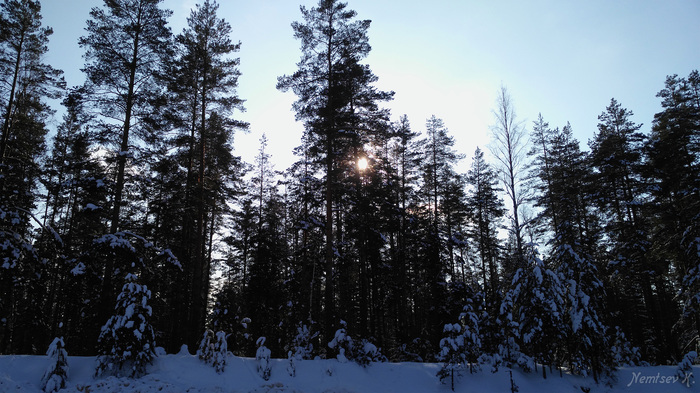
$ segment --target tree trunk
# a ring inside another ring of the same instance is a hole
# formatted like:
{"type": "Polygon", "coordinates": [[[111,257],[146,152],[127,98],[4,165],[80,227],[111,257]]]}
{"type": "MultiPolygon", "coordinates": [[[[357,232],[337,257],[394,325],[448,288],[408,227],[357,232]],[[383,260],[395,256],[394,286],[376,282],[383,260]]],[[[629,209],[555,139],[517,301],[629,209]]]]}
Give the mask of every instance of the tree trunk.
{"type": "MultiPolygon", "coordinates": [[[[129,141],[130,125],[134,101],[135,89],[136,71],[139,52],[139,30],[137,29],[133,43],[133,47],[125,109],[125,116],[120,147],[117,157],[117,177],[116,181],[110,230],[111,235],[119,231],[119,225],[124,186],[125,184],[125,169],[129,146],[129,141]]],[[[102,320],[106,321],[112,311],[114,302],[114,297],[112,289],[113,274],[115,261],[115,257],[108,257],[106,260],[100,300],[101,304],[100,311],[102,320]]]]}
{"type": "Polygon", "coordinates": [[[10,94],[5,115],[5,119],[2,131],[2,140],[0,146],[0,164],[4,164],[5,157],[7,153],[7,146],[9,138],[10,124],[12,114],[15,92],[16,94],[16,86],[18,82],[24,39],[24,31],[21,36],[17,51],[17,55],[14,67],[13,78],[10,90],[10,94]]]}
{"type": "MultiPolygon", "coordinates": [[[[333,170],[334,146],[333,142],[335,127],[335,119],[332,117],[326,120],[326,131],[327,135],[326,144],[326,213],[325,231],[326,243],[325,247],[326,271],[325,294],[325,324],[326,338],[330,340],[333,335],[333,329],[335,314],[335,299],[333,277],[334,242],[333,229],[333,197],[334,175],[333,170]]],[[[332,51],[333,34],[332,31],[334,21],[332,12],[329,16],[328,25],[330,29],[327,44],[327,55],[326,62],[328,97],[326,105],[331,106],[333,86],[333,74],[332,51]]]]}
{"type": "Polygon", "coordinates": [[[192,308],[190,324],[190,339],[192,344],[196,344],[199,337],[200,330],[203,330],[206,314],[206,298],[204,284],[206,267],[205,252],[206,246],[205,235],[206,203],[204,194],[205,190],[204,184],[206,159],[206,82],[206,70],[203,74],[201,105],[199,160],[197,191],[197,203],[195,243],[192,284],[192,308]]]}
{"type": "Polygon", "coordinates": [[[326,209],[325,235],[326,239],[325,252],[326,266],[325,295],[325,327],[327,338],[330,339],[333,335],[334,313],[335,315],[334,304],[335,306],[333,279],[333,264],[334,254],[333,245],[334,241],[333,232],[333,194],[332,189],[333,185],[332,176],[332,144],[329,137],[327,152],[326,163],[326,193],[325,197],[326,209]]]}

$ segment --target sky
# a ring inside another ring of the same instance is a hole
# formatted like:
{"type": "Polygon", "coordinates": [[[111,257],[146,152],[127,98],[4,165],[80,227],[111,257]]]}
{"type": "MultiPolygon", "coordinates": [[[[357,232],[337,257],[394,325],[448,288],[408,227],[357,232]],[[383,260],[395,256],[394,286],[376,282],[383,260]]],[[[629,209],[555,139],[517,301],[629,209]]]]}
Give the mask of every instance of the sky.
{"type": "MultiPolygon", "coordinates": [[[[663,88],[666,75],[677,74],[684,77],[700,65],[700,2],[693,0],[599,0],[573,1],[549,0],[510,1],[443,0],[347,0],[348,8],[356,10],[358,19],[373,20],[368,33],[372,51],[365,61],[379,78],[377,88],[396,92],[394,100],[384,105],[392,110],[392,121],[406,113],[414,131],[424,131],[426,119],[433,115],[442,119],[456,141],[455,148],[468,157],[457,168],[466,173],[475,147],[488,148],[497,92],[502,84],[509,90],[518,117],[528,130],[540,112],[551,127],[562,127],[569,121],[584,149],[597,130],[598,116],[614,98],[635,114],[631,120],[643,124],[642,131],[649,132],[654,114],[662,110],[656,93],[663,88]]],[[[232,40],[241,42],[238,96],[245,100],[246,112],[234,114],[237,118],[250,123],[250,132],[235,135],[235,154],[252,163],[263,132],[268,136],[270,154],[277,170],[285,170],[295,159],[291,150],[299,144],[303,128],[294,118],[291,106],[296,97],[292,92],[282,93],[275,88],[278,76],[294,73],[300,55],[299,42],[294,39],[291,23],[302,19],[299,6],[314,7],[318,0],[220,0],[219,15],[232,25],[232,40]]],[[[99,0],[41,0],[44,24],[54,29],[46,62],[63,70],[69,87],[83,83],[83,50],[77,46],[91,7],[103,5],[99,0]]],[[[164,0],[163,6],[174,11],[169,22],[174,34],[181,32],[196,0],[164,0]]]]}

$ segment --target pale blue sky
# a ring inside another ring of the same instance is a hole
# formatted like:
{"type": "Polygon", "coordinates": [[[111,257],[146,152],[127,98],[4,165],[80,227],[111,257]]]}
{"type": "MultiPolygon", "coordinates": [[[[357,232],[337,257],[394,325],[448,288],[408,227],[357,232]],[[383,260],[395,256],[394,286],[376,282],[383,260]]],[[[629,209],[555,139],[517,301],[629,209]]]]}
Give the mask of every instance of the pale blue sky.
{"type": "MultiPolygon", "coordinates": [[[[372,20],[369,36],[373,49],[366,61],[379,78],[378,88],[396,91],[395,100],[388,104],[396,121],[405,112],[416,131],[423,131],[426,118],[433,114],[443,119],[457,142],[457,149],[468,156],[459,169],[466,171],[476,145],[486,148],[497,90],[502,83],[509,89],[518,115],[528,128],[540,112],[551,125],[560,127],[570,121],[577,137],[585,146],[596,130],[597,117],[614,97],[635,114],[633,121],[644,124],[643,130],[648,132],[654,114],[660,110],[659,100],[654,96],[663,86],[666,75],[677,73],[682,76],[700,67],[700,3],[695,0],[569,0],[485,1],[348,0],[348,7],[358,12],[358,18],[372,20]]],[[[242,41],[239,96],[246,101],[247,112],[237,117],[251,123],[251,133],[236,137],[236,152],[251,162],[263,132],[267,133],[277,169],[286,169],[294,159],[290,150],[299,143],[302,126],[296,122],[290,107],[296,96],[275,90],[277,76],[294,72],[299,58],[299,43],[294,40],[290,23],[301,19],[298,5],[315,6],[316,0],[220,0],[220,15],[233,26],[233,39],[242,41]]],[[[45,24],[54,28],[47,62],[65,71],[68,85],[82,84],[82,51],[77,45],[91,6],[102,6],[101,0],[42,0],[45,24]]],[[[194,0],[164,0],[164,6],[174,11],[170,23],[174,33],[181,32],[194,0]]]]}

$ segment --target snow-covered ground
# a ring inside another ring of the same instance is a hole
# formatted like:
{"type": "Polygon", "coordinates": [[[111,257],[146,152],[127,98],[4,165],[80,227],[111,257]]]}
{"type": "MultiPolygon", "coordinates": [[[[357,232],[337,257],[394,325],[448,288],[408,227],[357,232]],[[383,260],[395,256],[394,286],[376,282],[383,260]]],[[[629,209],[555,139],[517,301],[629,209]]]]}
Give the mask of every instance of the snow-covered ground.
{"type": "MultiPolygon", "coordinates": [[[[62,392],[77,393],[201,393],[205,392],[226,393],[232,392],[339,393],[410,393],[451,392],[450,384],[441,384],[436,376],[441,364],[405,363],[376,363],[364,368],[352,362],[340,363],[336,360],[311,360],[297,362],[295,378],[287,370],[289,363],[286,359],[273,359],[271,377],[267,382],[259,376],[255,359],[229,356],[224,374],[217,374],[214,368],[201,362],[197,357],[183,352],[158,357],[146,376],[136,379],[110,377],[94,379],[95,357],[69,357],[69,384],[62,392]]],[[[638,367],[619,370],[617,383],[612,387],[597,385],[591,379],[556,373],[544,380],[540,374],[526,374],[516,369],[511,372],[520,393],[539,392],[629,392],[648,393],[699,392],[700,383],[687,386],[675,378],[676,367],[638,367]]],[[[8,356],[0,356],[0,393],[41,393],[40,380],[49,363],[47,356],[8,356]]],[[[467,373],[457,381],[455,392],[496,392],[507,393],[511,391],[509,369],[502,369],[494,374],[487,370],[471,375],[467,373]]],[[[696,366],[693,373],[700,376],[700,367],[696,366]]]]}

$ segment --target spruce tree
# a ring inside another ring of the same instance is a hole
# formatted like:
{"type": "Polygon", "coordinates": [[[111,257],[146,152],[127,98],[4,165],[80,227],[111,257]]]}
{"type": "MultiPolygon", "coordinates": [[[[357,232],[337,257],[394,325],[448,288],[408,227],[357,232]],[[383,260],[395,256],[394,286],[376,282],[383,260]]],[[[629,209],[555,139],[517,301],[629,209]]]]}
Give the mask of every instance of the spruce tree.
{"type": "Polygon", "coordinates": [[[197,353],[197,357],[205,363],[214,367],[217,373],[221,374],[225,369],[227,362],[228,353],[227,336],[224,331],[218,331],[215,335],[212,330],[206,329],[198,348],[197,353]]]}
{"type": "MultiPolygon", "coordinates": [[[[431,321],[442,321],[447,319],[447,313],[434,305],[444,298],[448,275],[452,274],[454,281],[454,256],[452,252],[453,232],[457,225],[455,221],[458,214],[463,217],[463,185],[454,168],[462,156],[453,149],[454,140],[442,120],[433,115],[426,122],[426,136],[419,143],[425,146],[421,159],[420,173],[422,180],[418,193],[423,209],[422,213],[425,218],[421,241],[425,243],[421,259],[417,267],[423,281],[419,283],[420,298],[416,305],[420,308],[420,320],[426,322],[431,321]]],[[[422,331],[430,332],[431,339],[435,342],[439,341],[441,332],[436,330],[434,324],[429,327],[425,325],[420,326],[422,331]]]]}
{"type": "Polygon", "coordinates": [[[440,342],[440,352],[437,358],[443,361],[443,365],[437,375],[442,382],[449,378],[452,392],[455,387],[455,378],[461,376],[461,372],[465,367],[466,361],[464,337],[460,324],[446,324],[443,331],[446,335],[440,342]]]}
{"type": "Polygon", "coordinates": [[[108,231],[107,222],[109,215],[108,197],[111,183],[104,164],[94,155],[97,149],[96,138],[89,126],[90,118],[85,109],[84,97],[79,90],[70,91],[63,103],[66,111],[54,137],[53,148],[44,163],[45,176],[42,182],[47,191],[44,221],[47,227],[53,228],[63,241],[59,252],[48,246],[55,241],[53,235],[48,233],[40,235],[36,242],[42,246],[42,254],[48,261],[49,276],[48,295],[53,304],[49,304],[50,325],[53,332],[62,323],[65,327],[65,338],[73,343],[72,352],[77,355],[94,354],[95,340],[102,324],[97,318],[100,286],[101,263],[90,255],[93,250],[93,240],[108,231]]]}
{"type": "Polygon", "coordinates": [[[417,262],[416,251],[419,246],[416,241],[417,233],[414,233],[418,223],[414,215],[419,204],[417,193],[420,176],[419,166],[421,161],[419,133],[412,130],[407,115],[402,115],[399,121],[395,124],[389,149],[386,181],[389,194],[387,198],[392,207],[389,211],[387,227],[389,240],[391,265],[391,276],[387,283],[388,289],[388,308],[395,312],[395,323],[390,334],[397,342],[397,347],[407,345],[416,337],[414,320],[412,317],[413,309],[410,305],[412,296],[415,292],[416,279],[415,275],[417,262]]]}
{"type": "Polygon", "coordinates": [[[298,363],[303,360],[308,360],[312,358],[313,352],[313,345],[312,340],[318,336],[318,332],[312,332],[307,325],[300,324],[297,325],[297,333],[289,346],[288,355],[289,364],[287,368],[290,376],[296,376],[296,368],[298,363]]]}
{"type": "Polygon", "coordinates": [[[524,369],[529,371],[539,363],[543,365],[543,377],[546,378],[546,366],[562,362],[557,357],[557,349],[564,344],[564,336],[562,332],[566,331],[563,323],[565,288],[561,281],[560,275],[546,266],[538,254],[536,246],[529,243],[525,249],[526,265],[518,270],[513,278],[510,290],[514,292],[514,318],[518,323],[518,339],[522,353],[526,355],[519,363],[524,369]]]}
{"type": "Polygon", "coordinates": [[[270,361],[271,351],[264,345],[267,338],[263,337],[259,337],[256,342],[257,348],[256,355],[257,369],[258,373],[265,381],[269,380],[271,372],[271,366],[270,361]]]}
{"type": "Polygon", "coordinates": [[[484,351],[495,353],[498,341],[495,323],[495,317],[498,313],[502,296],[500,272],[501,248],[498,231],[505,213],[503,202],[498,195],[498,181],[496,173],[485,159],[483,151],[477,147],[467,177],[467,191],[468,223],[467,236],[475,251],[475,268],[484,296],[484,304],[485,312],[493,317],[484,321],[480,329],[483,337],[482,344],[484,351]]]}
{"type": "Polygon", "coordinates": [[[56,392],[66,387],[66,383],[68,378],[69,367],[68,362],[68,357],[63,340],[63,338],[56,337],[52,342],[47,351],[46,355],[49,357],[50,361],[49,365],[42,378],[42,388],[45,393],[51,393],[56,392]]]}
{"type": "Polygon", "coordinates": [[[293,306],[291,320],[303,321],[313,327],[315,323],[320,322],[322,305],[322,265],[323,257],[324,225],[322,221],[323,209],[323,184],[316,171],[306,145],[304,144],[294,150],[300,159],[296,162],[284,173],[286,210],[286,215],[289,228],[289,261],[290,275],[287,281],[288,285],[287,299],[293,306]]]}
{"type": "Polygon", "coordinates": [[[102,328],[98,342],[98,351],[96,375],[108,374],[123,375],[133,378],[138,378],[146,373],[146,367],[151,364],[156,356],[155,351],[155,332],[150,322],[152,315],[152,308],[147,304],[151,297],[151,291],[144,285],[138,284],[138,276],[131,274],[127,274],[124,285],[116,303],[114,313],[102,328]]]}

